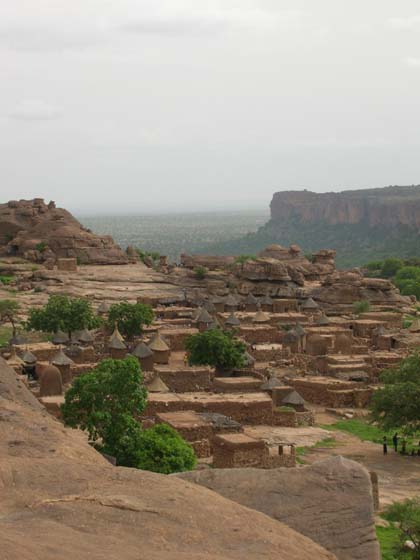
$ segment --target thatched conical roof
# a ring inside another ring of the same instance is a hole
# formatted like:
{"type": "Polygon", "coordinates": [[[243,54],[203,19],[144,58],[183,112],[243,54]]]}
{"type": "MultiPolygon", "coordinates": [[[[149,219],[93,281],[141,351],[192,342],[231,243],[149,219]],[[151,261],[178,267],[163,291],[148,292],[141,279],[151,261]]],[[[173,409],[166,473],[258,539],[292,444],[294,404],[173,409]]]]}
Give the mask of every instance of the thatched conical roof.
{"type": "Polygon", "coordinates": [[[244,301],[245,304],[251,305],[255,305],[258,303],[258,299],[251,293],[253,292],[249,292],[247,296],[244,301]]]}
{"type": "Polygon", "coordinates": [[[149,349],[150,349],[154,352],[165,352],[169,350],[169,347],[162,337],[159,331],[157,331],[156,335],[152,338],[148,345],[149,349]]]}
{"type": "Polygon", "coordinates": [[[313,300],[314,299],[310,297],[304,301],[301,305],[301,309],[306,310],[314,310],[319,308],[319,305],[313,300]]]}
{"type": "Polygon", "coordinates": [[[224,302],[227,307],[235,307],[238,305],[238,301],[236,297],[232,294],[229,294],[226,298],[224,302]]]}
{"type": "Polygon", "coordinates": [[[52,339],[52,342],[55,344],[64,344],[68,342],[69,340],[69,338],[68,334],[60,330],[57,330],[52,339]]]}
{"type": "Polygon", "coordinates": [[[165,393],[170,392],[169,388],[167,386],[162,380],[159,375],[160,374],[156,374],[150,383],[147,387],[148,392],[155,393],[165,393]]]}
{"type": "Polygon", "coordinates": [[[328,326],[330,323],[330,321],[328,317],[323,313],[316,319],[315,324],[318,326],[328,326]]]}
{"type": "Polygon", "coordinates": [[[298,341],[299,339],[300,338],[295,329],[290,329],[292,330],[287,331],[283,339],[283,342],[288,343],[293,343],[298,341]]]}
{"type": "Polygon", "coordinates": [[[303,337],[306,333],[305,329],[304,329],[300,323],[297,323],[293,330],[294,330],[299,337],[303,337]]]}
{"type": "Polygon", "coordinates": [[[281,401],[282,405],[290,405],[294,406],[299,405],[304,405],[305,403],[304,399],[301,396],[297,391],[293,390],[285,396],[281,401]]]}
{"type": "Polygon", "coordinates": [[[117,328],[116,328],[113,333],[109,339],[108,346],[108,348],[116,350],[120,350],[128,348],[127,347],[119,332],[117,328]]]}
{"type": "Polygon", "coordinates": [[[144,359],[153,356],[153,351],[143,342],[139,342],[134,350],[133,349],[132,355],[140,359],[144,359]]]}
{"type": "Polygon", "coordinates": [[[260,304],[262,305],[266,305],[271,306],[273,305],[273,301],[267,293],[266,295],[261,298],[260,300],[260,304]]]}
{"type": "Polygon", "coordinates": [[[213,322],[213,319],[205,308],[202,308],[201,311],[196,320],[197,323],[200,323],[209,324],[213,322]]]}
{"type": "Polygon", "coordinates": [[[37,359],[35,355],[27,348],[26,349],[22,357],[22,361],[23,360],[25,364],[30,365],[34,365],[37,361],[37,359]]]}
{"type": "Polygon", "coordinates": [[[240,321],[233,312],[232,312],[226,320],[225,323],[225,325],[234,326],[240,326],[240,321]]]}
{"type": "Polygon", "coordinates": [[[266,323],[270,321],[270,317],[260,309],[256,312],[256,313],[252,319],[253,322],[256,323],[266,323]]]}
{"type": "Polygon", "coordinates": [[[52,365],[57,366],[71,365],[74,364],[73,360],[66,355],[63,351],[61,347],[60,346],[58,353],[52,358],[51,363],[52,365]]]}
{"type": "Polygon", "coordinates": [[[94,341],[94,337],[92,335],[90,331],[85,328],[80,331],[78,331],[77,336],[79,341],[85,343],[90,343],[94,341]]]}

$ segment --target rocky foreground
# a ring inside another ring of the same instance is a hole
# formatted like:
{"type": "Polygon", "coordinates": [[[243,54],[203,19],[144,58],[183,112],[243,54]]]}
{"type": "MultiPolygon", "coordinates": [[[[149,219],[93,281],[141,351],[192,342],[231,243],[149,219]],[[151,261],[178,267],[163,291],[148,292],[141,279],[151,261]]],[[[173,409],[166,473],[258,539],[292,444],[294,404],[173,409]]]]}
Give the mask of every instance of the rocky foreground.
{"type": "Polygon", "coordinates": [[[143,558],[150,560],[210,560],[248,560],[260,558],[282,560],[334,560],[335,556],[303,535],[261,513],[251,510],[206,489],[179,479],[132,469],[113,467],[87,444],[79,432],[67,429],[47,414],[24,386],[19,386],[14,372],[0,358],[0,558],[7,560],[69,560],[103,559],[136,560],[143,558]]]}

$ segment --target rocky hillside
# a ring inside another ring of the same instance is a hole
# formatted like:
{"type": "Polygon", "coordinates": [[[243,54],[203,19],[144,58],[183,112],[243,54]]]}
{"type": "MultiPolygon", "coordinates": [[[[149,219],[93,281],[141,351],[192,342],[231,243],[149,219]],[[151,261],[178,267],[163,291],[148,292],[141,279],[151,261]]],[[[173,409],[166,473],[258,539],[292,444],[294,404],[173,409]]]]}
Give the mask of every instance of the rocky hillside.
{"type": "Polygon", "coordinates": [[[0,558],[10,560],[87,560],[136,560],[143,558],[154,560],[253,560],[259,558],[270,560],[334,560],[336,556],[301,534],[264,514],[247,508],[197,485],[173,477],[121,467],[114,467],[89,446],[80,432],[65,428],[45,411],[0,357],[0,558]]]}
{"type": "Polygon", "coordinates": [[[76,257],[81,263],[90,264],[122,264],[127,262],[127,258],[124,252],[116,245],[110,236],[98,236],[82,226],[68,211],[56,207],[52,200],[48,205],[41,199],[28,200],[12,201],[0,205],[0,256],[8,255],[19,256],[35,262],[43,262],[54,261],[60,257],[76,257]]]}
{"type": "Polygon", "coordinates": [[[278,243],[282,245],[298,244],[306,253],[315,252],[323,248],[329,248],[337,251],[337,265],[343,267],[356,266],[391,256],[405,257],[416,256],[420,251],[420,186],[410,187],[391,187],[320,194],[308,191],[286,191],[274,193],[271,205],[271,220],[254,234],[225,243],[205,248],[205,252],[228,254],[254,254],[270,243],[278,243]]]}

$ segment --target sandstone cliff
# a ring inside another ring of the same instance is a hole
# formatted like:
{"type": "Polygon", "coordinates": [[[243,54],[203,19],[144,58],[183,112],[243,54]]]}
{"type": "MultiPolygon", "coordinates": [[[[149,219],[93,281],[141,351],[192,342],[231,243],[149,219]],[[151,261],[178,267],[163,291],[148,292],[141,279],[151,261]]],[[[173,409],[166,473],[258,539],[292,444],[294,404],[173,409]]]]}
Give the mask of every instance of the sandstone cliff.
{"type": "Polygon", "coordinates": [[[420,186],[395,187],[324,193],[316,193],[308,191],[286,191],[274,193],[271,205],[271,220],[277,222],[293,219],[297,220],[303,224],[322,222],[327,225],[346,224],[361,224],[372,227],[379,226],[407,226],[416,230],[420,229],[420,186]]]}
{"type": "Polygon", "coordinates": [[[52,261],[60,257],[77,257],[80,263],[93,264],[122,264],[127,262],[127,256],[114,242],[110,236],[98,236],[82,226],[68,211],[56,207],[54,201],[46,205],[43,199],[11,201],[5,204],[0,204],[0,255],[16,255],[35,262],[41,262],[52,261]]]}
{"type": "Polygon", "coordinates": [[[19,386],[14,373],[0,357],[0,558],[7,560],[104,560],[176,560],[253,560],[260,558],[271,560],[334,560],[335,556],[309,539],[270,517],[237,504],[209,490],[176,478],[127,468],[113,467],[87,444],[80,432],[65,428],[45,412],[23,386],[19,386]]]}

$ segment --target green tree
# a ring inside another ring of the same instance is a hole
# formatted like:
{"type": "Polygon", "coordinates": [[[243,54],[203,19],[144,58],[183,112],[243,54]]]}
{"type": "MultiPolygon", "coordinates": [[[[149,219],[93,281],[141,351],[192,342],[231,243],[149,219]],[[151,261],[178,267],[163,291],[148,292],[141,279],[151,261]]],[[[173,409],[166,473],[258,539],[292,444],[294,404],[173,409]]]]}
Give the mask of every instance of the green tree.
{"type": "Polygon", "coordinates": [[[155,317],[152,309],[149,305],[138,303],[132,304],[125,302],[111,305],[108,315],[108,321],[111,328],[116,324],[122,335],[126,336],[129,338],[142,334],[144,325],[150,325],[155,317]]]}
{"type": "Polygon", "coordinates": [[[122,360],[106,359],[100,362],[94,370],[76,377],[72,386],[66,393],[62,411],[64,422],[69,426],[87,431],[92,445],[104,452],[116,457],[118,464],[129,466],[135,466],[140,427],[135,418],[142,413],[146,405],[147,392],[143,384],[143,379],[138,360],[130,356],[122,360]]]}
{"type": "Polygon", "coordinates": [[[29,310],[29,317],[26,326],[29,330],[36,330],[49,333],[61,330],[65,332],[70,336],[74,332],[85,328],[89,329],[97,327],[101,324],[101,320],[93,312],[90,302],[83,298],[73,298],[63,295],[51,295],[46,305],[42,308],[33,308],[29,310]]]}
{"type": "Polygon", "coordinates": [[[413,266],[405,266],[399,270],[394,280],[395,285],[398,287],[402,295],[415,295],[420,300],[420,268],[413,266]]]}
{"type": "Polygon", "coordinates": [[[368,312],[370,309],[370,305],[369,301],[365,300],[361,300],[363,301],[358,301],[353,303],[353,310],[355,314],[360,315],[360,314],[368,312]]]}
{"type": "Polygon", "coordinates": [[[407,499],[402,502],[397,502],[388,507],[384,516],[387,520],[395,524],[399,532],[400,540],[398,548],[395,552],[399,555],[403,550],[405,554],[404,558],[410,557],[414,560],[420,560],[420,498],[416,497],[412,499],[407,499]],[[407,540],[413,543],[413,550],[407,551],[404,545],[407,540]]]}
{"type": "Polygon", "coordinates": [[[371,405],[372,415],[373,419],[377,421],[379,425],[385,429],[400,428],[404,429],[408,433],[414,433],[420,429],[420,355],[416,353],[401,361],[397,367],[386,370],[381,374],[380,379],[384,386],[374,392],[371,405]]]}
{"type": "Polygon", "coordinates": [[[193,469],[196,463],[196,458],[192,447],[172,428],[165,424],[157,424],[151,428],[144,430],[140,433],[136,464],[137,468],[164,474],[186,471],[193,469]]]}
{"type": "Polygon", "coordinates": [[[208,272],[206,268],[202,266],[198,266],[194,268],[194,273],[196,278],[200,280],[204,279],[206,277],[207,273],[208,272]]]}
{"type": "Polygon", "coordinates": [[[19,305],[17,301],[11,300],[0,300],[0,323],[2,324],[6,323],[10,323],[12,327],[13,338],[16,336],[16,330],[17,314],[19,310],[19,305]]]}
{"type": "Polygon", "coordinates": [[[186,347],[188,355],[188,360],[190,365],[207,365],[215,367],[219,370],[226,370],[244,367],[245,363],[245,353],[246,347],[242,342],[235,339],[232,333],[222,331],[219,329],[211,329],[207,331],[189,336],[186,341],[186,347]]]}
{"type": "Polygon", "coordinates": [[[384,278],[391,278],[395,276],[400,269],[404,266],[404,262],[400,259],[391,257],[384,260],[381,269],[381,276],[384,278]]]}
{"type": "Polygon", "coordinates": [[[244,263],[251,260],[251,261],[255,261],[257,259],[256,255],[247,255],[243,254],[245,255],[240,255],[236,257],[235,258],[235,263],[243,264],[244,263]]]}

